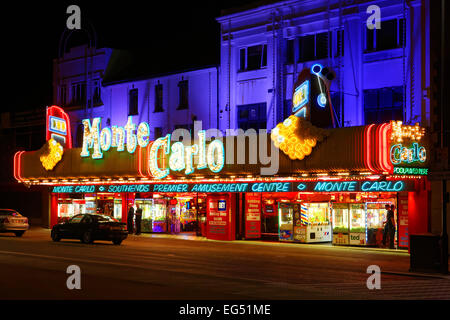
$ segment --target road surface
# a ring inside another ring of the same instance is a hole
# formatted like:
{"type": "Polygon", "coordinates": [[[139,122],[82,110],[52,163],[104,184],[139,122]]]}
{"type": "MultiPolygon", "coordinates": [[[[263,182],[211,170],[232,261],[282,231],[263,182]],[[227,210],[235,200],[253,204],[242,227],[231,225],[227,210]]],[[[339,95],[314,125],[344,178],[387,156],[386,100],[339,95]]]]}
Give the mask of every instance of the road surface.
{"type": "Polygon", "coordinates": [[[244,241],[224,242],[205,240],[186,240],[169,236],[132,235],[119,246],[101,241],[88,245],[75,240],[50,241],[50,230],[38,228],[30,230],[20,239],[8,234],[0,234],[0,296],[4,299],[212,299],[240,300],[245,299],[450,299],[450,278],[441,276],[420,276],[409,274],[409,254],[404,251],[372,250],[322,245],[255,242],[244,241]],[[69,275],[66,271],[69,265],[78,265],[81,271],[81,290],[69,290],[65,284],[69,275]],[[371,265],[378,265],[381,270],[381,289],[368,290],[366,283],[369,275],[366,268],[371,265]]]}

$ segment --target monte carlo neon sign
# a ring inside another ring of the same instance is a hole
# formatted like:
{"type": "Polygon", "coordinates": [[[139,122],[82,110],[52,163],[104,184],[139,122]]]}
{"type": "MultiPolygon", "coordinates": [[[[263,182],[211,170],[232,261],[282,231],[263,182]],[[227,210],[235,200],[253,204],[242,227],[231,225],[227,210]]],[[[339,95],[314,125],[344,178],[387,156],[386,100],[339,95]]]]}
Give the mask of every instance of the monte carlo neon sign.
{"type": "Polygon", "coordinates": [[[390,161],[395,166],[403,164],[424,163],[427,159],[427,155],[426,148],[419,144],[425,133],[425,129],[420,127],[419,124],[411,125],[403,125],[401,121],[391,121],[391,137],[392,144],[390,150],[390,161]]]}
{"type": "Polygon", "coordinates": [[[203,169],[209,168],[212,172],[217,173],[221,171],[225,162],[225,155],[223,141],[216,139],[211,141],[206,148],[206,134],[204,130],[198,131],[198,144],[194,144],[190,146],[186,146],[181,142],[175,142],[171,144],[171,135],[168,134],[164,137],[158,138],[149,146],[150,141],[149,136],[150,131],[148,123],[142,121],[137,127],[137,131],[135,134],[136,124],[133,123],[132,116],[129,116],[125,127],[116,126],[106,127],[100,130],[101,122],[101,118],[94,118],[91,123],[90,119],[81,120],[84,126],[82,152],[80,153],[81,157],[87,157],[91,156],[94,160],[103,158],[103,152],[107,152],[111,147],[115,148],[120,152],[124,151],[126,147],[128,153],[134,153],[138,145],[142,148],[150,147],[148,164],[152,176],[157,179],[161,179],[165,177],[172,171],[180,171],[185,170],[185,174],[190,174],[194,172],[193,158],[195,154],[198,158],[196,169],[203,169]],[[162,152],[168,157],[168,168],[161,168],[158,165],[158,155],[162,152]],[[92,154],[89,152],[92,148],[92,154]]]}

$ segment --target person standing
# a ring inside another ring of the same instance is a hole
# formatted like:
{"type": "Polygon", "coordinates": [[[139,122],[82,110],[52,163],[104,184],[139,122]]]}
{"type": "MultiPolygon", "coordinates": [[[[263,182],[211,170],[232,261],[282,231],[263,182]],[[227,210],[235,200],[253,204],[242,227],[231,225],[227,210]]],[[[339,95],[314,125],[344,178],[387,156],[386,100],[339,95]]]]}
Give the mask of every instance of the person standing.
{"type": "Polygon", "coordinates": [[[127,216],[127,225],[128,233],[131,234],[132,234],[134,229],[133,227],[134,213],[134,209],[131,203],[129,204],[129,208],[127,216]]]}
{"type": "Polygon", "coordinates": [[[136,204],[137,209],[136,210],[135,215],[136,233],[134,234],[139,235],[141,234],[141,228],[142,214],[142,210],[139,205],[140,204],[136,204]]]}
{"type": "Polygon", "coordinates": [[[394,249],[395,226],[394,211],[395,207],[396,206],[392,205],[391,206],[387,204],[385,207],[387,211],[387,215],[384,228],[383,235],[383,246],[386,246],[386,238],[389,233],[389,249],[394,249]]]}

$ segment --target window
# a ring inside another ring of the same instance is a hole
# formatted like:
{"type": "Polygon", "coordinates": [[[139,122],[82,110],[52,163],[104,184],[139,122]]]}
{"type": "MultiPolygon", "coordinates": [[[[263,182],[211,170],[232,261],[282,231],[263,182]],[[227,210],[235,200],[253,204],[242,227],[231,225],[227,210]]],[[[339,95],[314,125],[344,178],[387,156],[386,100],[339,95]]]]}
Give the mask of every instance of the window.
{"type": "Polygon", "coordinates": [[[263,68],[267,66],[267,45],[266,44],[262,45],[258,45],[240,49],[240,71],[256,70],[263,68]]]}
{"type": "Polygon", "coordinates": [[[154,133],[154,140],[155,140],[163,136],[162,131],[162,127],[155,127],[154,130],[155,130],[154,133]]]}
{"type": "Polygon", "coordinates": [[[163,85],[158,83],[159,84],[155,85],[155,105],[154,112],[163,112],[163,85]]]}
{"type": "Polygon", "coordinates": [[[299,38],[299,62],[301,62],[310,61],[315,59],[315,47],[314,49],[315,43],[315,35],[306,35],[308,36],[303,36],[299,38]]]}
{"type": "Polygon", "coordinates": [[[66,86],[61,86],[60,89],[60,101],[59,99],[61,106],[64,106],[66,103],[66,86]]]}
{"type": "Polygon", "coordinates": [[[365,124],[389,122],[391,120],[403,120],[403,86],[395,86],[397,87],[392,87],[364,90],[364,100],[365,124]]]}
{"type": "Polygon", "coordinates": [[[261,129],[267,129],[267,124],[266,103],[260,103],[256,104],[243,105],[237,106],[238,114],[238,128],[245,130],[252,128],[256,130],[261,129]]]}
{"type": "Polygon", "coordinates": [[[100,87],[99,82],[96,81],[94,84],[94,88],[93,103],[96,105],[101,104],[101,91],[100,87]]]}
{"type": "Polygon", "coordinates": [[[177,109],[178,110],[183,109],[187,109],[188,107],[188,80],[183,80],[178,83],[179,91],[179,105],[177,109]]]}
{"type": "Polygon", "coordinates": [[[129,108],[128,115],[138,115],[138,89],[131,89],[129,92],[129,108]]]}
{"type": "Polygon", "coordinates": [[[337,30],[336,33],[336,48],[335,57],[337,57],[341,55],[341,53],[343,57],[344,53],[344,30],[337,30]]]}
{"type": "Polygon", "coordinates": [[[364,26],[366,31],[366,51],[378,51],[392,49],[402,47],[406,44],[406,25],[404,19],[392,19],[390,20],[386,20],[381,22],[381,29],[374,29],[370,30],[364,26]]]}
{"type": "Polygon", "coordinates": [[[332,41],[331,33],[326,32],[324,33],[316,34],[316,59],[324,59],[332,55],[329,55],[329,51],[331,51],[331,47],[332,41]]]}
{"type": "Polygon", "coordinates": [[[344,94],[341,92],[332,92],[331,94],[330,92],[332,106],[334,111],[334,115],[337,119],[335,120],[341,124],[336,124],[336,126],[341,126],[343,123],[343,119],[341,119],[341,101],[342,103],[342,111],[344,111],[343,109],[345,105],[344,100],[344,94]]]}
{"type": "Polygon", "coordinates": [[[294,40],[287,40],[286,51],[286,64],[293,64],[294,62],[294,49],[295,51],[294,44],[294,40]]]}
{"type": "Polygon", "coordinates": [[[324,59],[331,55],[331,51],[332,38],[331,33],[325,32],[312,35],[303,36],[299,38],[299,62],[303,62],[315,60],[324,59]]]}
{"type": "Polygon", "coordinates": [[[71,223],[80,223],[83,217],[85,217],[81,214],[78,214],[80,215],[77,215],[73,217],[68,221],[71,223]]]}

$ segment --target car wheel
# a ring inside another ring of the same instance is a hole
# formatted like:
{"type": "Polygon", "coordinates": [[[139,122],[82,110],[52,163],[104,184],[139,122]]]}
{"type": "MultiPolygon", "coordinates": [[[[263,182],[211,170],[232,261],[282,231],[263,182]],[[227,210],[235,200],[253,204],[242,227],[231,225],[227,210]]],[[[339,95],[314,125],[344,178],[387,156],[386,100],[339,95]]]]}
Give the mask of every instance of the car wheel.
{"type": "Polygon", "coordinates": [[[62,239],[61,238],[56,230],[52,230],[51,233],[51,237],[54,242],[58,242],[62,239]]]}
{"type": "Polygon", "coordinates": [[[92,233],[91,231],[88,231],[84,232],[82,236],[81,241],[82,242],[86,244],[94,243],[93,242],[92,233]]]}
{"type": "Polygon", "coordinates": [[[17,237],[21,237],[24,233],[26,231],[18,231],[14,232],[17,237]]]}
{"type": "Polygon", "coordinates": [[[113,242],[114,245],[120,245],[121,244],[123,240],[121,239],[114,239],[113,242]]]}

